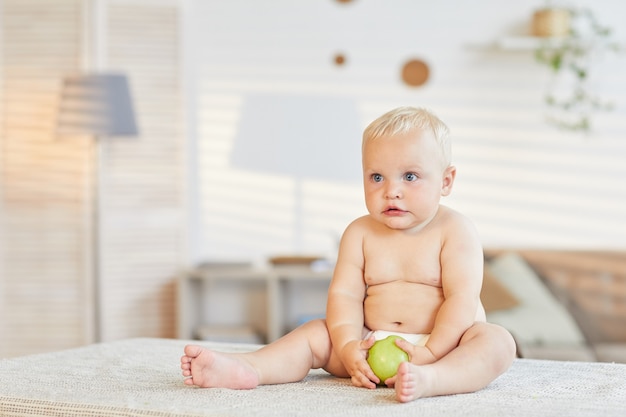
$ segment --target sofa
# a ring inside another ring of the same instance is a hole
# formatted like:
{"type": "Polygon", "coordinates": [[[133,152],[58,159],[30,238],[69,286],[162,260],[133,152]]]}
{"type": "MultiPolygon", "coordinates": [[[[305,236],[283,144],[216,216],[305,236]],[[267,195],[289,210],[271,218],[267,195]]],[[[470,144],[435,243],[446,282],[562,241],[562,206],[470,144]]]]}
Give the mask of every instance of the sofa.
{"type": "Polygon", "coordinates": [[[517,343],[519,357],[523,358],[626,363],[626,252],[614,251],[521,250],[485,249],[485,275],[482,295],[489,321],[504,326],[512,333],[517,343]]]}

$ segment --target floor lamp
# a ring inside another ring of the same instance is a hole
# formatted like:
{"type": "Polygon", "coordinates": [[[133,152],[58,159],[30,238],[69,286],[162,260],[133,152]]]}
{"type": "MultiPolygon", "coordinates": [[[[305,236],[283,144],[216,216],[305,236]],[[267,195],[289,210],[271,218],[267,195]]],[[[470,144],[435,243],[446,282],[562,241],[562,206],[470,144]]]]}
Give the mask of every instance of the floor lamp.
{"type": "Polygon", "coordinates": [[[92,208],[92,216],[91,220],[92,232],[91,284],[94,306],[93,338],[97,342],[102,340],[100,320],[101,312],[100,251],[100,190],[101,182],[100,173],[102,166],[102,139],[117,136],[137,136],[138,131],[127,77],[123,74],[95,73],[64,78],[61,92],[57,125],[57,135],[62,136],[88,136],[92,141],[92,181],[91,186],[92,208]]]}

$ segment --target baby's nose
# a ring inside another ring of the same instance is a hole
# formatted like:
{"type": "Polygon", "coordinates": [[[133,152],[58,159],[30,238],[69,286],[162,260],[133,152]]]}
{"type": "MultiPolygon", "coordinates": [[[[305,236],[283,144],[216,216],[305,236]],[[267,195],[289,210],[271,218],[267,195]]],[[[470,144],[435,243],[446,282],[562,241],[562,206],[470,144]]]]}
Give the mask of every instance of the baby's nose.
{"type": "Polygon", "coordinates": [[[385,191],[385,198],[390,199],[397,199],[402,198],[402,194],[400,185],[396,183],[389,183],[385,191]]]}

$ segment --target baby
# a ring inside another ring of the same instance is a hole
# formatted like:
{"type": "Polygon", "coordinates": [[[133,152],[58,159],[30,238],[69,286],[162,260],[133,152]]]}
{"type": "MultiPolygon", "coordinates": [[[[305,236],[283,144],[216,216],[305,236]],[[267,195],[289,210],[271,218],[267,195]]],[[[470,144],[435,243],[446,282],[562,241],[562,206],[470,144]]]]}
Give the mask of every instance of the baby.
{"type": "Polygon", "coordinates": [[[457,170],[452,164],[448,130],[443,122],[427,110],[402,106],[384,114],[369,125],[363,133],[362,160],[365,200],[368,214],[353,221],[344,231],[328,295],[326,319],[308,322],[274,342],[254,352],[233,354],[216,352],[197,345],[186,346],[180,363],[186,385],[250,389],[258,385],[294,382],[303,379],[311,369],[321,368],[338,377],[350,377],[353,385],[372,389],[383,383],[395,389],[397,401],[405,402],[423,397],[471,392],[481,389],[507,370],[515,356],[515,344],[511,335],[503,328],[486,322],[484,309],[480,301],[483,267],[483,253],[476,230],[470,221],[460,213],[440,204],[440,197],[450,195],[457,170]],[[389,334],[404,336],[395,343],[409,355],[409,362],[401,363],[394,377],[381,382],[367,363],[368,350],[375,342],[389,334]]]}

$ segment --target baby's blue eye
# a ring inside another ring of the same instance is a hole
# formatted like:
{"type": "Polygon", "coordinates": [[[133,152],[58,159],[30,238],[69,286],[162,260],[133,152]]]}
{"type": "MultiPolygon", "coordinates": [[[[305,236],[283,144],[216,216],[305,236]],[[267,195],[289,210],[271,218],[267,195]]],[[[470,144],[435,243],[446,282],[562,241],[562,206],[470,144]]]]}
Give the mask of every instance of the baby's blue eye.
{"type": "Polygon", "coordinates": [[[404,176],[405,180],[410,182],[415,181],[419,178],[418,177],[415,173],[406,173],[404,176]]]}
{"type": "Polygon", "coordinates": [[[383,179],[382,175],[380,174],[372,174],[371,179],[375,182],[381,182],[383,179]]]}

